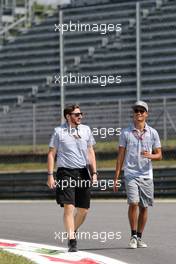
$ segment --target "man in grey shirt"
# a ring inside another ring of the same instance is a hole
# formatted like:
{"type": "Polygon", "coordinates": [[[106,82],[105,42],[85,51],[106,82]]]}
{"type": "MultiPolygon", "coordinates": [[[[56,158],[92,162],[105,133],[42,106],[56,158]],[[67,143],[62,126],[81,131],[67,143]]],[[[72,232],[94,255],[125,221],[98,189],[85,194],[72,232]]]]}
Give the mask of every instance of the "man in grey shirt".
{"type": "Polygon", "coordinates": [[[48,181],[47,183],[50,189],[56,188],[56,197],[57,203],[64,207],[64,223],[68,236],[68,244],[69,252],[73,252],[77,251],[76,231],[84,221],[90,206],[90,192],[91,182],[97,181],[96,162],[93,146],[95,142],[89,127],[81,124],[82,114],[79,105],[68,105],[64,110],[64,116],[66,120],[65,124],[55,128],[49,144],[48,161],[48,181]],[[56,182],[53,176],[54,164],[56,154],[57,156],[57,172],[56,176],[57,180],[56,182]],[[77,208],[76,214],[74,216],[74,209],[77,208]]]}
{"type": "Polygon", "coordinates": [[[146,120],[148,116],[148,106],[146,102],[142,101],[138,101],[132,106],[133,112],[133,123],[127,128],[123,130],[120,137],[118,154],[116,166],[116,171],[114,179],[114,191],[118,191],[117,185],[117,181],[120,175],[121,169],[124,162],[124,174],[125,184],[127,195],[129,207],[128,214],[131,230],[131,237],[129,247],[134,249],[139,248],[144,248],[148,245],[141,240],[142,235],[147,219],[147,213],[148,215],[147,207],[152,206],[153,202],[153,177],[152,160],[158,160],[162,159],[161,145],[158,133],[155,129],[147,125],[146,120]],[[139,209],[139,215],[138,212],[138,207],[139,209]]]}

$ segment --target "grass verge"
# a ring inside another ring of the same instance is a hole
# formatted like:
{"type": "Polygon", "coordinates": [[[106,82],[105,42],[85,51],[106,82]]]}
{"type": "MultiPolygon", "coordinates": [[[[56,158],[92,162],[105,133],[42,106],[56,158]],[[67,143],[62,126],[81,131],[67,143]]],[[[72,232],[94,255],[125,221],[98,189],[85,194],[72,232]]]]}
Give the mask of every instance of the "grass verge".
{"type": "MultiPolygon", "coordinates": [[[[12,172],[19,171],[36,170],[42,170],[47,171],[47,164],[43,163],[21,163],[17,164],[0,164],[0,172],[12,172]]],[[[115,170],[116,160],[114,159],[112,160],[98,160],[97,163],[97,167],[98,169],[105,168],[114,168],[115,170]]],[[[153,163],[153,167],[162,167],[160,166],[170,167],[176,165],[175,160],[163,160],[161,161],[154,161],[153,163]]]]}
{"type": "Polygon", "coordinates": [[[16,255],[3,250],[0,250],[0,264],[36,264],[36,263],[31,261],[26,258],[25,257],[16,255]]]}
{"type": "MultiPolygon", "coordinates": [[[[0,149],[0,154],[10,154],[33,153],[33,146],[31,145],[20,145],[2,146],[1,144],[0,149]]],[[[113,152],[117,150],[118,142],[119,141],[105,141],[101,142],[97,142],[97,143],[95,146],[95,151],[98,152],[113,152]]],[[[165,148],[170,149],[175,149],[176,147],[176,140],[174,139],[170,139],[165,142],[165,146],[164,144],[163,146],[164,142],[162,142],[162,146],[165,148]]],[[[48,145],[46,144],[42,144],[44,145],[38,145],[36,146],[35,153],[45,153],[45,155],[48,151],[48,145]]]]}

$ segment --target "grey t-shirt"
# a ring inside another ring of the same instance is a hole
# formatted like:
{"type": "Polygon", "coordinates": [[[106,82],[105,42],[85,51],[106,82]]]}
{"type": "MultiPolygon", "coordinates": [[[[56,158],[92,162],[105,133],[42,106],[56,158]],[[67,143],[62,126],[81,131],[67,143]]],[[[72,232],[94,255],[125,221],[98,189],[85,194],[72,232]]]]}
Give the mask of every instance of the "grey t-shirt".
{"type": "Polygon", "coordinates": [[[161,146],[160,139],[157,131],[153,128],[145,124],[144,132],[141,136],[139,133],[132,123],[128,128],[123,129],[121,135],[120,134],[119,146],[122,146],[126,148],[126,151],[124,163],[124,176],[128,179],[138,177],[153,178],[153,174],[152,163],[150,159],[146,158],[141,155],[141,152],[145,150],[151,153],[153,149],[160,148],[161,146]]]}
{"type": "Polygon", "coordinates": [[[64,124],[55,128],[49,144],[49,147],[54,148],[57,150],[57,160],[56,165],[57,167],[76,168],[81,168],[86,167],[89,162],[88,159],[88,147],[89,147],[95,144],[95,141],[91,131],[89,127],[85,125],[80,124],[76,129],[69,127],[67,123],[64,124]]]}

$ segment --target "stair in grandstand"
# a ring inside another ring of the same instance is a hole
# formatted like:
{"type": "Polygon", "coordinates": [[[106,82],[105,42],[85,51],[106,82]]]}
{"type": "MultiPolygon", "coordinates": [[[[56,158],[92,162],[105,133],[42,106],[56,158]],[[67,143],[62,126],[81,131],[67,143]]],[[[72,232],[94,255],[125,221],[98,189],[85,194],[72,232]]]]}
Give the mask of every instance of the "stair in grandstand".
{"type": "MultiPolygon", "coordinates": [[[[72,84],[66,86],[66,103],[73,102],[79,102],[86,115],[85,122],[92,126],[109,127],[126,126],[131,118],[129,112],[136,97],[136,83],[135,26],[134,22],[135,16],[135,0],[120,4],[112,1],[101,5],[92,5],[81,8],[77,6],[64,8],[65,22],[73,18],[73,22],[78,20],[83,22],[98,23],[122,23],[122,34],[104,36],[100,34],[76,32],[77,33],[68,32],[64,34],[65,65],[68,71],[94,75],[121,74],[123,77],[121,85],[112,84],[105,87],[92,84],[72,84]],[[125,111],[120,113],[120,103],[125,111]]],[[[3,106],[0,113],[1,117],[0,131],[1,139],[4,134],[13,142],[17,139],[25,142],[31,142],[32,128],[32,120],[33,103],[32,88],[38,86],[36,95],[37,101],[36,106],[37,126],[37,142],[46,142],[54,127],[60,122],[60,85],[51,81],[51,77],[59,73],[59,35],[54,30],[54,25],[58,23],[58,11],[53,16],[49,16],[41,24],[31,26],[26,33],[18,35],[13,43],[7,43],[0,52],[0,101],[3,106]],[[18,100],[19,96],[23,96],[23,101],[20,105],[18,100]],[[14,132],[8,127],[13,124],[14,132]],[[5,110],[8,105],[10,106],[10,111],[5,110]]],[[[167,97],[169,113],[174,112],[174,98],[176,98],[175,85],[176,72],[175,65],[175,46],[176,38],[174,28],[176,9],[175,1],[167,1],[160,5],[161,1],[142,1],[142,7],[142,92],[142,98],[152,102],[150,106],[155,105],[155,109],[151,109],[150,121],[154,124],[158,116],[156,127],[161,132],[163,127],[162,113],[163,105],[161,95],[167,97]]],[[[169,122],[168,129],[172,129],[169,122]]]]}

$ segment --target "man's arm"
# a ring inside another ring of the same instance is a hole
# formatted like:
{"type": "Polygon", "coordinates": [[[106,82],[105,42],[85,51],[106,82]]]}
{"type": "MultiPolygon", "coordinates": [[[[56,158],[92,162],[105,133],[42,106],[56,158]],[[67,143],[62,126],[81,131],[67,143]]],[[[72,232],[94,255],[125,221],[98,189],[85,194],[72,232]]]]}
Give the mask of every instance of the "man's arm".
{"type": "Polygon", "coordinates": [[[48,177],[47,184],[50,189],[52,189],[56,187],[55,181],[53,175],[55,160],[56,153],[56,149],[54,148],[49,148],[48,157],[48,164],[47,162],[48,168],[48,177]]]}
{"type": "Polygon", "coordinates": [[[121,171],[123,164],[125,156],[126,148],[121,146],[119,146],[118,157],[117,156],[116,166],[116,170],[114,178],[114,190],[115,192],[118,191],[118,186],[117,188],[118,183],[118,179],[120,176],[121,171]]]}
{"type": "Polygon", "coordinates": [[[88,160],[89,158],[90,171],[92,175],[92,178],[93,182],[97,180],[97,175],[95,174],[93,174],[93,172],[97,172],[96,163],[95,151],[94,150],[92,145],[88,147],[88,160]]]}
{"type": "Polygon", "coordinates": [[[161,148],[157,148],[152,151],[155,153],[152,154],[146,151],[144,151],[142,155],[143,155],[143,157],[153,160],[161,160],[162,158],[162,152],[161,148]]]}

